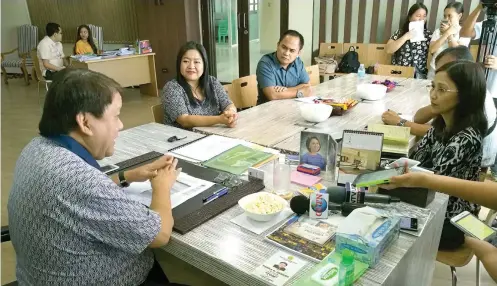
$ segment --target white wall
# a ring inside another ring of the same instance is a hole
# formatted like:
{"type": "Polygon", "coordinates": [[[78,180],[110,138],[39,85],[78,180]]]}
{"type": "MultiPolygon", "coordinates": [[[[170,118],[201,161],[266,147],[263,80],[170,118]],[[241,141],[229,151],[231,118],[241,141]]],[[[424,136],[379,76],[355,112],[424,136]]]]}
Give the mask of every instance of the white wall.
{"type": "Polygon", "coordinates": [[[17,27],[26,24],[31,24],[27,5],[26,0],[1,0],[1,51],[6,52],[11,50],[17,47],[17,27]]]}
{"type": "Polygon", "coordinates": [[[259,0],[259,14],[260,44],[261,54],[269,53],[275,51],[280,34],[280,0],[259,0]]]}
{"type": "Polygon", "coordinates": [[[301,54],[301,58],[306,66],[311,65],[312,54],[313,32],[313,16],[314,12],[313,7],[313,1],[293,0],[289,0],[289,29],[293,29],[296,30],[302,34],[304,38],[304,46],[303,50],[301,54]]]}

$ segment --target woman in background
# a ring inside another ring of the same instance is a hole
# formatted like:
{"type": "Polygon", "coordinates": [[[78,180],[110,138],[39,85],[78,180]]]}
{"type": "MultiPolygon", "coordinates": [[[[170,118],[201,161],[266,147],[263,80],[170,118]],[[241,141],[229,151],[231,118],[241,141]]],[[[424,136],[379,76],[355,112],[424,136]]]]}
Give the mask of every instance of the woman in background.
{"type": "MultiPolygon", "coordinates": [[[[431,169],[437,174],[467,180],[478,181],[482,157],[482,142],[487,130],[487,122],[484,110],[484,105],[486,94],[486,82],[483,69],[479,64],[468,61],[456,61],[445,64],[437,70],[432,84],[430,88],[430,98],[432,111],[436,116],[432,123],[432,127],[419,143],[417,149],[411,157],[415,160],[420,161],[420,167],[431,169]]],[[[481,206],[459,198],[451,196],[448,203],[439,249],[455,249],[464,243],[464,234],[450,223],[451,218],[465,211],[478,215],[481,206]]]]}
{"type": "Polygon", "coordinates": [[[426,19],[428,11],[427,7],[422,3],[416,3],[409,9],[408,16],[403,26],[394,33],[388,41],[386,47],[387,53],[392,54],[392,65],[415,67],[415,77],[423,79],[426,78],[428,71],[427,67],[428,49],[432,36],[432,32],[427,29],[426,24],[426,19]],[[409,30],[409,23],[417,21],[424,21],[424,40],[419,42],[411,42],[411,39],[416,36],[416,30],[409,30]]]}
{"type": "Polygon", "coordinates": [[[236,108],[229,98],[221,83],[214,77],[208,75],[208,62],[205,48],[201,45],[193,41],[187,43],[181,47],[177,57],[176,70],[177,74],[177,78],[167,82],[162,91],[161,99],[164,110],[164,120],[165,124],[187,129],[223,124],[229,127],[235,127],[237,116],[236,108]]]}
{"type": "Polygon", "coordinates": [[[459,2],[451,2],[445,7],[444,12],[444,18],[440,24],[440,28],[436,30],[433,34],[430,45],[429,51],[432,56],[430,64],[430,69],[428,75],[428,79],[433,79],[436,70],[435,59],[441,52],[450,47],[457,47],[459,44],[459,32],[461,28],[460,23],[462,16],[464,11],[463,4],[459,2]]]}
{"type": "Polygon", "coordinates": [[[90,54],[98,54],[98,51],[93,39],[93,37],[90,28],[86,25],[80,25],[78,28],[77,37],[75,45],[73,51],[75,55],[90,54]]]}

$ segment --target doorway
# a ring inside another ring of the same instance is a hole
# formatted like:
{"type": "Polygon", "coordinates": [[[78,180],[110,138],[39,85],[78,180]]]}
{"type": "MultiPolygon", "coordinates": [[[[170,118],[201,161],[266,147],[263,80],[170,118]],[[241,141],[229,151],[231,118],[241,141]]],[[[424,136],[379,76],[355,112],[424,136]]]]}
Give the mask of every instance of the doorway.
{"type": "Polygon", "coordinates": [[[216,76],[222,83],[228,83],[237,78],[249,75],[255,74],[258,62],[263,55],[274,52],[281,32],[288,28],[288,0],[207,0],[202,2],[201,13],[203,29],[202,34],[203,44],[208,52],[210,74],[216,76]]]}

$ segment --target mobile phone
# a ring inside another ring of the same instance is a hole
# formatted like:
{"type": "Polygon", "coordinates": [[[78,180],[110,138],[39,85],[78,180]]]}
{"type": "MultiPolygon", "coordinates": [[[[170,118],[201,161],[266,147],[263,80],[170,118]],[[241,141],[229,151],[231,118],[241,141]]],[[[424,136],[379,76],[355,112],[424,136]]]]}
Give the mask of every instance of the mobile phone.
{"type": "Polygon", "coordinates": [[[400,228],[406,230],[417,231],[418,229],[418,219],[416,218],[405,217],[401,217],[400,222],[400,228]]]}
{"type": "Polygon", "coordinates": [[[116,165],[110,164],[105,166],[104,166],[100,168],[103,173],[107,175],[111,172],[120,168],[116,165]]]}
{"type": "Polygon", "coordinates": [[[452,224],[458,228],[465,233],[475,238],[482,240],[487,241],[495,237],[497,233],[495,230],[481,221],[476,217],[469,212],[466,211],[454,217],[450,220],[452,224]]]}
{"type": "Polygon", "coordinates": [[[403,157],[399,159],[398,159],[386,166],[385,167],[386,169],[395,168],[405,167],[407,164],[408,169],[419,165],[420,163],[420,161],[418,161],[411,159],[403,157]]]}
{"type": "Polygon", "coordinates": [[[441,24],[448,25],[449,23],[449,21],[447,20],[443,20],[442,19],[441,24]]]}
{"type": "Polygon", "coordinates": [[[353,183],[354,187],[367,187],[379,185],[389,183],[391,177],[400,175],[405,173],[404,167],[395,168],[368,173],[361,174],[357,176],[353,183]]]}

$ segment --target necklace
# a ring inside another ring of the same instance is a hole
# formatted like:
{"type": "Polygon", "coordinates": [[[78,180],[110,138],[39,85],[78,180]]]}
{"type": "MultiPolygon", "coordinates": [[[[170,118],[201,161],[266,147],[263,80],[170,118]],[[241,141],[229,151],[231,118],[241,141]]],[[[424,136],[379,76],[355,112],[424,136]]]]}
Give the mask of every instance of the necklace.
{"type": "Polygon", "coordinates": [[[193,96],[198,100],[201,101],[203,99],[201,94],[200,96],[197,92],[197,90],[199,86],[198,86],[194,88],[192,88],[194,87],[190,85],[192,92],[193,96]]]}

